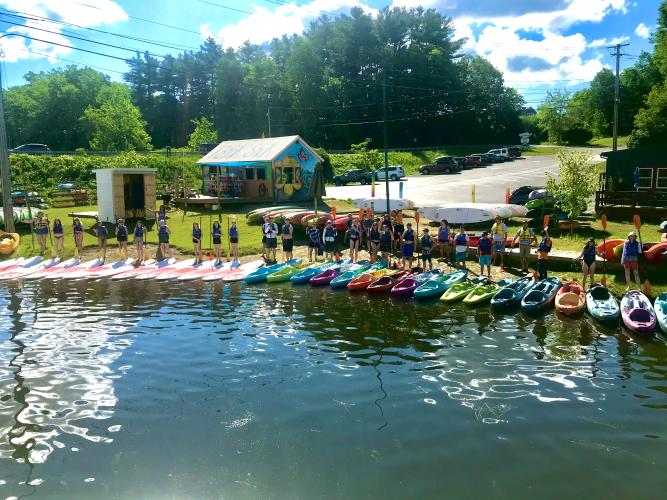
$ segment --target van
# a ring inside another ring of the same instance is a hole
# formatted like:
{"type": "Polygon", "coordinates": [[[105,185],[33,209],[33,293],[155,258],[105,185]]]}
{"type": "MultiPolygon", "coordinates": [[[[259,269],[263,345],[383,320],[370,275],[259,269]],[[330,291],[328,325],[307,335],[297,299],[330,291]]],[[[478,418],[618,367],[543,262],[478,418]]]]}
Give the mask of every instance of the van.
{"type": "Polygon", "coordinates": [[[499,149],[495,149],[489,150],[487,154],[489,154],[499,156],[506,158],[510,158],[509,152],[507,148],[497,148],[499,149]]]}

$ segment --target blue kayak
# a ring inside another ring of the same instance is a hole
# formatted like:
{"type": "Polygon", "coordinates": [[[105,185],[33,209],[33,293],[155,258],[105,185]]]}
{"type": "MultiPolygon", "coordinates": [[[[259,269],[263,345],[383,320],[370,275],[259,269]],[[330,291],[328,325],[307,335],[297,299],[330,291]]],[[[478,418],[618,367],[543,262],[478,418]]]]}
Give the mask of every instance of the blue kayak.
{"type": "Polygon", "coordinates": [[[550,277],[538,282],[526,293],[521,301],[521,310],[528,313],[535,313],[544,311],[553,304],[557,293],[562,284],[558,278],[554,277],[550,277]]]}
{"type": "Polygon", "coordinates": [[[290,282],[293,284],[304,284],[308,283],[311,278],[330,268],[340,265],[336,262],[330,262],[319,265],[315,265],[307,268],[298,273],[290,278],[290,282]]]}
{"type": "Polygon", "coordinates": [[[523,277],[511,283],[498,291],[491,300],[491,306],[497,309],[509,309],[513,307],[518,306],[523,298],[535,284],[535,281],[530,277],[523,277]]]}
{"type": "Polygon", "coordinates": [[[588,289],[586,296],[586,306],[589,313],[594,319],[602,323],[611,324],[617,324],[621,314],[619,304],[617,300],[604,285],[596,285],[588,289]]]}
{"type": "Polygon", "coordinates": [[[281,269],[286,266],[294,266],[299,264],[303,259],[291,259],[291,260],[281,263],[274,264],[270,266],[262,267],[250,274],[245,278],[245,282],[249,284],[255,283],[264,282],[269,275],[281,269]]]}
{"type": "Polygon", "coordinates": [[[334,289],[346,288],[348,283],[353,279],[358,276],[372,269],[374,272],[375,271],[370,264],[359,264],[361,265],[356,265],[351,269],[342,273],[338,276],[333,279],[330,283],[331,288],[334,289]]]}
{"type": "Polygon", "coordinates": [[[465,281],[467,277],[467,270],[461,270],[445,275],[436,275],[426,281],[421,285],[415,289],[413,296],[417,299],[421,299],[438,298],[444,294],[450,287],[457,283],[465,281]]]}

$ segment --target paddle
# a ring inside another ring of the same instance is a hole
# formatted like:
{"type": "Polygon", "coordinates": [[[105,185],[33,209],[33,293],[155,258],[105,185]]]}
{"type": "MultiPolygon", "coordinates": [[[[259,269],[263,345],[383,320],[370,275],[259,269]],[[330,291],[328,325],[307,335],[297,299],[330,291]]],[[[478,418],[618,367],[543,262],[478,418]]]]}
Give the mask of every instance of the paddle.
{"type": "MultiPolygon", "coordinates": [[[[54,246],[53,241],[52,235],[51,233],[50,222],[48,218],[48,214],[45,214],[45,215],[47,222],[47,227],[50,241],[51,245],[51,257],[54,258],[57,256],[56,250],[54,246]]],[[[26,200],[27,198],[27,192],[26,194],[26,200]]]]}
{"type": "Polygon", "coordinates": [[[543,225],[544,231],[548,231],[548,227],[550,222],[550,215],[546,214],[543,219],[543,225]]]}
{"type": "Polygon", "coordinates": [[[228,245],[227,262],[229,262],[229,258],[231,251],[231,243],[229,239],[230,221],[229,215],[228,214],[227,221],[227,233],[228,245]]]}
{"type": "Polygon", "coordinates": [[[149,251],[147,246],[148,244],[148,237],[147,239],[148,233],[147,228],[144,226],[142,227],[143,231],[144,240],[143,251],[143,258],[144,260],[148,260],[149,256],[149,251]]]}
{"type": "Polygon", "coordinates": [[[607,287],[606,268],[606,236],[607,222],[607,218],[606,214],[601,214],[601,223],[603,230],[603,276],[600,282],[603,286],[607,287]]]}
{"type": "MultiPolygon", "coordinates": [[[[641,220],[639,215],[635,214],[633,217],[633,222],[638,234],[639,240],[639,245],[641,250],[642,245],[641,230],[641,220]]],[[[643,290],[646,295],[650,295],[651,289],[651,285],[647,277],[642,286],[643,290]]]]}
{"type": "MultiPolygon", "coordinates": [[[[420,214],[417,208],[414,212],[414,217],[416,224],[416,235],[417,239],[421,239],[420,238],[419,228],[420,214]]],[[[423,253],[423,249],[421,245],[418,247],[420,248],[419,257],[421,261],[421,258],[423,253]]]]}
{"type": "Polygon", "coordinates": [[[336,218],[337,210],[336,206],[332,206],[331,209],[331,217],[333,221],[336,218]]]}

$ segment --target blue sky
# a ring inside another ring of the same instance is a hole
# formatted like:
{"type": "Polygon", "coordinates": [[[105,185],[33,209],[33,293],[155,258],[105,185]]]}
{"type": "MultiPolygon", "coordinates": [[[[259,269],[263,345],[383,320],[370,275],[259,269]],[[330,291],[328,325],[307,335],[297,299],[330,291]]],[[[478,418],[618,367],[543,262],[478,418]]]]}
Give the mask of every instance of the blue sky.
{"type": "Polygon", "coordinates": [[[276,36],[303,32],[312,20],[325,13],[332,16],[358,5],[371,14],[386,6],[414,7],[419,6],[435,8],[452,17],[459,36],[468,38],[464,51],[484,56],[504,73],[507,83],[521,91],[529,105],[537,106],[548,89],[559,88],[575,90],[584,86],[602,67],[613,67],[613,60],[606,46],[621,42],[631,43],[625,50],[622,66],[633,65],[641,51],[651,49],[649,36],[655,27],[660,0],[394,0],[390,3],[377,0],[298,0],[294,3],[283,0],[23,0],[0,0],[0,19],[16,24],[0,23],[2,33],[16,33],[0,39],[4,64],[3,83],[4,87],[24,83],[23,76],[28,71],[44,71],[73,62],[90,65],[106,73],[114,80],[120,80],[127,67],[123,61],[77,50],[85,49],[110,55],[121,59],[131,56],[132,52],[79,40],[75,36],[134,49],[149,50],[157,54],[176,53],[176,49],[91,31],[86,28],[155,41],[171,46],[195,49],[209,35],[225,46],[237,47],[246,40],[261,44],[276,36]]]}

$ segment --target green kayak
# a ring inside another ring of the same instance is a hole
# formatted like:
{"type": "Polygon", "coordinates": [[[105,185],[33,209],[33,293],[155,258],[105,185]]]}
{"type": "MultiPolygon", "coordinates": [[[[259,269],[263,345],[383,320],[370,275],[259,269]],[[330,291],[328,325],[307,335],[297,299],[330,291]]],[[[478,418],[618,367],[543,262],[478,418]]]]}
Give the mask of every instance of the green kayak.
{"type": "Polygon", "coordinates": [[[470,305],[474,305],[489,302],[498,290],[503,287],[506,286],[512,282],[512,278],[506,278],[496,283],[488,283],[480,284],[474,287],[463,300],[463,303],[470,305]]]}
{"type": "Polygon", "coordinates": [[[302,271],[304,268],[304,266],[285,266],[271,274],[267,276],[266,281],[269,283],[273,283],[289,281],[291,277],[302,271]]]}
{"type": "Polygon", "coordinates": [[[471,282],[464,282],[460,283],[457,283],[453,285],[441,296],[440,300],[446,302],[453,302],[462,300],[465,297],[476,287],[475,283],[471,282]]]}

